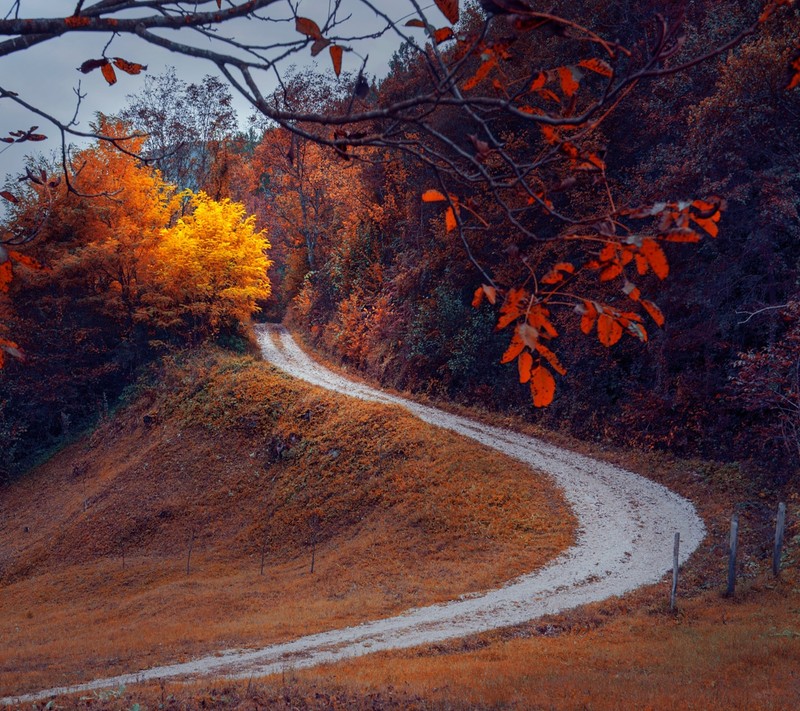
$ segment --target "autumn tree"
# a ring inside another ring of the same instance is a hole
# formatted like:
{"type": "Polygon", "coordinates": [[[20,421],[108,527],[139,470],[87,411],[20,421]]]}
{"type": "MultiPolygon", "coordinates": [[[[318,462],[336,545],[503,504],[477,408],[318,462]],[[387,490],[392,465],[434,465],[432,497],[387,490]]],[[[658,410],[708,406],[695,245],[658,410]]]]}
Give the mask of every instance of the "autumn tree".
{"type": "MultiPolygon", "coordinates": [[[[0,316],[9,336],[1,336],[14,357],[0,373],[0,430],[9,437],[0,459],[0,469],[12,470],[18,462],[101,413],[144,364],[166,346],[180,346],[223,334],[236,335],[269,291],[266,237],[240,204],[180,190],[164,182],[158,172],[104,142],[77,153],[73,184],[92,197],[82,197],[62,183],[45,192],[36,183],[18,192],[13,219],[23,224],[45,206],[50,215],[34,241],[10,251],[15,276],[0,295],[0,316]]],[[[28,171],[38,182],[51,183],[53,173],[38,167],[28,171]]],[[[124,132],[126,128],[103,120],[97,128],[109,134],[124,132]]]]}
{"type": "MultiPolygon", "coordinates": [[[[615,155],[605,133],[610,120],[653,80],[691,72],[794,11],[791,0],[747,4],[747,20],[734,28],[716,9],[706,36],[687,39],[684,6],[675,3],[666,14],[654,12],[636,23],[635,3],[619,2],[610,9],[620,15],[611,33],[596,20],[603,3],[558,3],[546,13],[521,0],[498,0],[465,7],[456,0],[436,0],[432,14],[410,2],[411,13],[398,22],[378,8],[371,31],[351,27],[344,7],[337,2],[317,18],[301,15],[292,3],[272,0],[225,4],[220,0],[187,7],[181,2],[78,3],[72,17],[35,20],[15,15],[0,22],[0,31],[10,38],[0,49],[7,57],[27,46],[74,32],[134,34],[141,40],[214,62],[221,73],[261,114],[296,137],[329,147],[343,160],[372,160],[369,151],[383,151],[417,160],[418,193],[426,210],[435,211],[444,236],[456,237],[471,266],[463,278],[473,287],[476,306],[484,300],[497,310],[498,326],[510,332],[504,361],[517,363],[521,382],[529,383],[534,403],[542,407],[553,400],[557,376],[566,370],[554,344],[562,331],[557,314],[574,314],[571,324],[608,348],[626,337],[645,342],[665,318],[647,288],[652,279],[663,280],[670,271],[667,248],[715,238],[725,208],[724,199],[700,184],[689,191],[651,198],[620,194],[609,174],[615,155]],[[355,61],[349,99],[325,110],[276,102],[260,81],[266,74],[282,81],[282,66],[300,52],[323,56],[338,77],[367,41],[390,34],[406,42],[404,65],[416,68],[406,91],[376,92],[367,75],[367,59],[355,61]],[[244,18],[263,29],[253,43],[223,29],[244,18]],[[510,259],[492,269],[485,256],[498,236],[510,259]],[[290,37],[267,34],[275,28],[294,28],[290,37]],[[558,244],[562,248],[535,250],[534,246],[558,244]],[[166,36],[162,30],[180,28],[183,33],[166,36]]],[[[108,82],[145,69],[141,58],[112,56],[108,47],[82,65],[84,73],[100,72],[108,82]]],[[[0,91],[3,100],[26,103],[8,91],[0,91]]],[[[74,126],[54,121],[60,132],[74,131],[74,126]]],[[[376,10],[371,3],[354,0],[354,7],[376,10]]],[[[786,88],[797,83],[789,75],[786,88]]]]}
{"type": "Polygon", "coordinates": [[[120,114],[121,118],[129,123],[133,130],[146,136],[141,152],[159,169],[167,182],[185,188],[205,191],[216,199],[226,196],[227,178],[235,163],[236,141],[238,122],[230,91],[216,76],[206,76],[201,82],[188,84],[177,76],[175,69],[171,67],[163,74],[145,77],[145,87],[136,94],[129,96],[127,105],[120,114]]]}
{"type": "Polygon", "coordinates": [[[227,199],[215,201],[203,192],[189,197],[187,212],[171,227],[163,230],[153,250],[148,256],[148,268],[151,290],[145,297],[139,316],[158,328],[183,334],[193,341],[216,335],[245,321],[259,308],[257,302],[270,296],[270,286],[266,271],[270,265],[266,253],[270,246],[265,233],[256,229],[254,217],[245,215],[244,206],[227,199]]]}

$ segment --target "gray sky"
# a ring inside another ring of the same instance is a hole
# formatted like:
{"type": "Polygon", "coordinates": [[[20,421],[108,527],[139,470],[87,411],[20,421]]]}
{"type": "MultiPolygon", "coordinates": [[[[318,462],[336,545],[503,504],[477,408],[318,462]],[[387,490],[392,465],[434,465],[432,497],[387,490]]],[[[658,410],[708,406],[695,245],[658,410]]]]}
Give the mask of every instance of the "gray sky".
{"type": "MultiPolygon", "coordinates": [[[[0,86],[18,93],[30,103],[41,107],[66,123],[75,112],[77,87],[87,95],[81,104],[78,129],[87,130],[96,112],[115,114],[125,105],[127,95],[138,92],[143,86],[145,74],[131,76],[117,71],[118,81],[112,86],[107,85],[98,69],[84,76],[77,69],[84,60],[101,57],[109,36],[104,34],[88,33],[59,38],[0,59],[0,86]]],[[[0,144],[0,177],[19,172],[27,153],[48,153],[59,150],[58,132],[43,119],[6,100],[0,102],[0,137],[12,130],[27,129],[34,125],[50,138],[47,142],[12,145],[0,144]]],[[[149,65],[147,74],[160,74],[169,66],[175,66],[179,77],[188,82],[197,82],[205,75],[217,73],[215,66],[205,60],[187,58],[146,44],[139,39],[116,37],[106,54],[149,65]]],[[[385,73],[388,61],[402,40],[395,34],[352,45],[360,54],[370,54],[367,70],[372,75],[385,73]]],[[[298,36],[291,22],[276,25],[243,21],[225,32],[240,38],[258,32],[262,42],[295,40],[298,36]]],[[[21,0],[19,17],[69,16],[75,7],[75,0],[21,0]]],[[[355,0],[344,0],[343,6],[353,17],[340,28],[340,35],[359,35],[378,27],[374,13],[355,0]]],[[[407,0],[375,0],[374,5],[396,20],[405,19],[414,9],[407,0]]],[[[329,0],[301,0],[298,13],[322,23],[327,14],[329,0]]],[[[312,60],[308,47],[282,65],[307,63],[330,70],[330,58],[326,50],[312,60]]],[[[422,6],[428,20],[438,27],[448,23],[431,2],[423,2],[422,6]]],[[[342,71],[358,71],[362,60],[345,52],[342,71]]],[[[242,121],[252,112],[246,101],[236,96],[236,107],[242,121]]],[[[12,0],[0,0],[0,16],[4,16],[13,6],[12,0]]],[[[406,30],[421,43],[425,41],[422,30],[406,30]]],[[[265,76],[263,90],[274,88],[274,80],[265,76]]],[[[287,4],[281,3],[283,17],[287,16],[287,4]]]]}

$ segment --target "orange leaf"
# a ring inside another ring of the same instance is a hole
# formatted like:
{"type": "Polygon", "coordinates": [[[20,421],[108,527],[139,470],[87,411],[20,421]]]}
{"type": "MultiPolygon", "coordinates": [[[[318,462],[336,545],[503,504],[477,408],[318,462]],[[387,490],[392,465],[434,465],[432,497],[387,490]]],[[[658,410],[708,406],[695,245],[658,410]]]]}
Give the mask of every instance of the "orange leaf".
{"type": "Polygon", "coordinates": [[[343,48],[338,45],[332,45],[329,50],[333,65],[334,71],[337,77],[339,77],[341,72],[342,66],[343,48]]]}
{"type": "Polygon", "coordinates": [[[517,318],[522,315],[523,309],[522,303],[525,299],[528,293],[523,289],[511,289],[508,294],[504,303],[500,309],[500,316],[495,330],[500,330],[504,328],[517,318]]]}
{"type": "Polygon", "coordinates": [[[482,285],[482,289],[491,305],[495,305],[497,296],[497,289],[492,286],[482,285]]]}
{"type": "Polygon", "coordinates": [[[716,223],[720,218],[720,214],[718,211],[714,217],[707,218],[703,217],[692,216],[692,219],[699,225],[712,237],[717,237],[718,233],[718,226],[716,223]]]}
{"type": "Polygon", "coordinates": [[[105,57],[100,59],[92,59],[84,61],[79,68],[82,73],[86,74],[98,68],[108,65],[108,61],[105,57]]]}
{"type": "Polygon", "coordinates": [[[18,199],[13,194],[8,191],[2,191],[1,193],[0,191],[0,196],[9,201],[13,203],[18,203],[18,199]]]}
{"type": "Polygon", "coordinates": [[[313,20],[303,17],[296,17],[295,27],[298,32],[314,39],[321,39],[322,37],[321,31],[318,25],[313,20]]]}
{"type": "Polygon", "coordinates": [[[434,43],[439,44],[450,39],[454,37],[454,33],[450,27],[446,27],[435,30],[433,34],[434,43]]]}
{"type": "Polygon", "coordinates": [[[445,222],[446,232],[448,233],[457,227],[458,223],[453,209],[452,207],[448,207],[445,216],[445,222]]]}
{"type": "Polygon", "coordinates": [[[609,281],[615,278],[621,274],[623,270],[622,265],[618,262],[615,261],[605,267],[598,277],[601,282],[609,281]]]}
{"type": "Polygon", "coordinates": [[[610,347],[619,341],[623,333],[623,328],[612,316],[606,313],[601,313],[598,318],[597,326],[598,338],[603,345],[610,347]]]}
{"type": "Polygon", "coordinates": [[[321,37],[319,38],[315,39],[311,46],[311,53],[312,57],[316,56],[327,47],[331,44],[331,40],[321,37]]]}
{"type": "Polygon", "coordinates": [[[584,334],[589,335],[594,327],[598,314],[597,310],[593,303],[589,301],[584,301],[582,307],[577,307],[578,309],[582,308],[581,330],[584,334]]]}
{"type": "Polygon", "coordinates": [[[13,275],[12,270],[12,265],[10,260],[7,260],[0,264],[0,293],[8,292],[13,275]]]}
{"type": "Polygon", "coordinates": [[[799,86],[800,86],[800,56],[792,62],[791,67],[795,72],[795,73],[786,87],[786,90],[791,90],[799,86]]]}
{"type": "Polygon", "coordinates": [[[550,371],[540,365],[531,374],[530,387],[534,405],[537,407],[545,407],[552,403],[555,391],[555,381],[550,371]]]}
{"type": "Polygon", "coordinates": [[[665,279],[669,273],[669,267],[666,256],[660,246],[651,238],[643,238],[640,250],[647,260],[653,271],[661,280],[665,279]]]}
{"type": "Polygon", "coordinates": [[[412,19],[403,24],[404,26],[421,28],[425,28],[426,24],[422,20],[418,19],[412,19]]]}
{"type": "Polygon", "coordinates": [[[545,85],[547,80],[547,76],[545,72],[540,72],[532,83],[530,89],[532,91],[538,91],[542,89],[545,85]]]}
{"type": "Polygon", "coordinates": [[[612,68],[604,61],[596,58],[591,58],[582,60],[578,64],[579,66],[607,77],[611,77],[613,72],[612,68]]]}
{"type": "Polygon", "coordinates": [[[501,358],[501,364],[505,364],[510,362],[519,356],[519,355],[523,350],[525,345],[518,332],[516,329],[509,346],[501,358]]]}
{"type": "Polygon", "coordinates": [[[558,332],[549,319],[549,312],[542,304],[538,304],[529,310],[527,321],[535,328],[549,337],[554,338],[558,336],[558,332]]]}
{"type": "Polygon", "coordinates": [[[482,287],[478,287],[474,292],[473,299],[471,303],[472,307],[476,308],[480,307],[483,302],[484,296],[484,292],[482,287]]]}
{"type": "Polygon", "coordinates": [[[488,75],[489,71],[496,65],[496,60],[493,54],[487,60],[482,63],[474,75],[461,86],[465,90],[469,90],[473,88],[488,75]]]}
{"type": "Polygon", "coordinates": [[[648,271],[649,268],[647,259],[642,255],[638,253],[634,255],[638,274],[645,275],[648,271]]]}
{"type": "Polygon", "coordinates": [[[652,302],[642,299],[641,304],[656,324],[660,327],[664,326],[665,320],[663,314],[658,306],[652,302]]]}
{"type": "Polygon", "coordinates": [[[138,75],[142,70],[147,70],[147,65],[144,65],[130,62],[122,58],[115,57],[113,61],[114,66],[115,66],[122,71],[131,75],[138,75]]]}
{"type": "Polygon", "coordinates": [[[576,70],[568,66],[560,67],[556,70],[558,75],[562,91],[568,98],[574,95],[579,87],[578,79],[580,79],[580,73],[576,70]]]}
{"type": "Polygon", "coordinates": [[[102,65],[101,70],[103,76],[109,85],[115,84],[117,80],[115,71],[113,67],[110,63],[106,63],[102,65]]]}
{"type": "Polygon", "coordinates": [[[458,0],[435,0],[435,4],[451,24],[457,24],[459,17],[459,5],[458,0]]]}
{"type": "Polygon", "coordinates": [[[541,343],[537,341],[536,348],[537,352],[547,360],[553,369],[561,375],[565,375],[567,371],[561,364],[556,354],[541,343]]]}
{"type": "Polygon", "coordinates": [[[531,378],[531,372],[533,365],[533,359],[531,355],[528,351],[524,351],[519,355],[518,362],[518,367],[520,382],[523,384],[528,382],[531,378]]]}
{"type": "Polygon", "coordinates": [[[630,282],[626,280],[623,288],[623,292],[632,300],[638,302],[640,299],[641,293],[639,289],[635,285],[630,282]]]}
{"type": "Polygon", "coordinates": [[[688,243],[695,243],[700,241],[701,239],[700,235],[696,232],[687,228],[680,228],[661,235],[662,239],[669,242],[688,243]]]}
{"type": "Polygon", "coordinates": [[[443,201],[447,199],[445,195],[439,191],[434,189],[430,189],[423,193],[421,198],[423,202],[430,202],[443,201]]]}

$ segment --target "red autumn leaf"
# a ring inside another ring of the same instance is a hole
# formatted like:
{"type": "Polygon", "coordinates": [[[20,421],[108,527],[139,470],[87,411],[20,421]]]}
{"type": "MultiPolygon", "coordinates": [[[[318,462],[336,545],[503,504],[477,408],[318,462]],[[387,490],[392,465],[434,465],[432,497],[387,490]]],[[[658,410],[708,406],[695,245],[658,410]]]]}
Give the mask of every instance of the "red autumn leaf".
{"type": "Polygon", "coordinates": [[[555,381],[551,373],[547,369],[540,365],[531,374],[530,386],[534,405],[537,407],[545,407],[552,403],[555,391],[555,381]]]}
{"type": "Polygon", "coordinates": [[[795,73],[786,87],[786,90],[791,90],[799,86],[800,86],[800,56],[792,62],[791,67],[795,72],[795,73]]]}
{"type": "Polygon", "coordinates": [[[434,43],[439,44],[450,39],[454,37],[454,34],[451,28],[446,27],[435,30],[433,34],[434,43]]]}
{"type": "Polygon", "coordinates": [[[0,196],[9,201],[13,203],[18,203],[18,198],[8,191],[2,191],[1,193],[0,191],[0,196]]]}
{"type": "Polygon", "coordinates": [[[313,20],[303,17],[297,16],[295,23],[295,27],[298,32],[314,39],[322,39],[322,34],[320,28],[313,20]]]}
{"type": "Polygon", "coordinates": [[[8,292],[9,286],[11,282],[13,274],[12,273],[12,265],[10,260],[7,260],[0,264],[0,293],[8,292]]]}
{"type": "Polygon", "coordinates": [[[640,299],[641,293],[638,287],[631,283],[626,280],[623,286],[623,292],[632,300],[638,302],[640,299]]]}
{"type": "Polygon", "coordinates": [[[530,91],[540,91],[545,85],[547,80],[547,76],[545,72],[540,72],[531,84],[530,91]]]}
{"type": "Polygon", "coordinates": [[[688,228],[677,228],[661,235],[662,239],[669,242],[684,243],[695,243],[701,241],[701,236],[696,232],[688,228]]]}
{"type": "Polygon", "coordinates": [[[445,195],[439,191],[434,189],[430,189],[423,193],[421,198],[423,202],[430,202],[443,201],[447,199],[445,195]]]}
{"type": "Polygon", "coordinates": [[[581,331],[588,336],[591,332],[594,326],[598,316],[598,311],[593,302],[588,301],[584,301],[581,307],[577,307],[581,310],[581,331]]]}
{"type": "Polygon", "coordinates": [[[338,45],[332,45],[329,50],[333,65],[334,71],[337,77],[339,77],[341,72],[342,66],[343,48],[338,45]]]}
{"type": "Polygon", "coordinates": [[[458,223],[456,218],[455,213],[452,207],[448,207],[445,214],[445,222],[446,232],[448,233],[455,229],[458,223]]]}
{"type": "Polygon", "coordinates": [[[529,382],[533,365],[533,359],[529,351],[524,351],[519,355],[518,362],[518,369],[520,381],[523,384],[529,382]]]}
{"type": "Polygon", "coordinates": [[[505,364],[510,362],[519,356],[519,355],[524,349],[525,345],[517,330],[516,329],[508,347],[501,359],[501,364],[505,364]]]}
{"type": "Polygon", "coordinates": [[[457,24],[459,17],[459,5],[458,0],[435,0],[435,4],[451,24],[457,24]]]}
{"type": "Polygon", "coordinates": [[[113,59],[113,63],[119,70],[132,75],[138,75],[142,71],[147,70],[147,65],[130,62],[122,58],[116,57],[113,59]]]}
{"type": "Polygon", "coordinates": [[[422,20],[418,19],[412,19],[403,24],[404,26],[421,28],[425,28],[426,24],[422,20]]]}
{"type": "Polygon", "coordinates": [[[598,279],[602,282],[609,281],[615,278],[621,274],[623,270],[622,266],[619,262],[615,261],[606,266],[601,272],[598,279]]]}
{"type": "Polygon", "coordinates": [[[331,40],[324,38],[320,37],[314,41],[311,47],[311,55],[314,57],[318,55],[322,51],[331,44],[331,40]]]}
{"type": "Polygon", "coordinates": [[[551,338],[557,337],[558,333],[549,318],[549,310],[539,303],[530,309],[527,317],[528,323],[542,333],[551,338]]]}
{"type": "Polygon", "coordinates": [[[580,78],[579,72],[568,66],[556,68],[557,73],[563,93],[568,97],[572,97],[577,91],[579,87],[578,79],[580,78]]]}
{"type": "Polygon", "coordinates": [[[103,76],[109,85],[115,84],[117,80],[115,71],[113,67],[110,63],[106,63],[101,67],[101,71],[103,76]]]}
{"type": "Polygon", "coordinates": [[[716,224],[719,220],[721,215],[718,211],[713,217],[706,217],[692,216],[692,219],[712,237],[717,237],[718,233],[718,225],[716,224]]]}
{"type": "Polygon", "coordinates": [[[93,59],[84,61],[79,68],[82,73],[86,74],[98,68],[108,65],[108,59],[104,58],[99,59],[93,59]]]}
{"type": "Polygon", "coordinates": [[[553,369],[561,375],[565,375],[567,371],[561,364],[556,354],[538,341],[535,346],[538,353],[546,359],[553,369]]]}
{"type": "Polygon", "coordinates": [[[475,74],[462,85],[463,90],[469,90],[473,88],[488,75],[489,71],[496,65],[496,57],[493,54],[481,64],[475,74]]]}
{"type": "Polygon", "coordinates": [[[581,60],[578,64],[578,66],[607,77],[611,77],[613,73],[612,68],[605,61],[595,58],[581,60]]]}
{"type": "Polygon", "coordinates": [[[651,238],[643,238],[640,250],[646,259],[655,274],[662,280],[668,276],[669,272],[669,267],[666,256],[660,246],[651,238]]]}
{"type": "Polygon", "coordinates": [[[500,310],[500,316],[495,330],[500,330],[504,328],[523,314],[523,307],[522,303],[525,299],[528,293],[523,289],[511,289],[508,294],[505,301],[500,310]]]}
{"type": "Polygon", "coordinates": [[[665,320],[663,314],[658,306],[652,302],[642,299],[641,304],[656,324],[660,327],[664,326],[665,320]]]}
{"type": "Polygon", "coordinates": [[[604,312],[599,315],[597,325],[598,338],[603,345],[610,347],[619,341],[623,333],[622,325],[611,315],[604,312]]]}

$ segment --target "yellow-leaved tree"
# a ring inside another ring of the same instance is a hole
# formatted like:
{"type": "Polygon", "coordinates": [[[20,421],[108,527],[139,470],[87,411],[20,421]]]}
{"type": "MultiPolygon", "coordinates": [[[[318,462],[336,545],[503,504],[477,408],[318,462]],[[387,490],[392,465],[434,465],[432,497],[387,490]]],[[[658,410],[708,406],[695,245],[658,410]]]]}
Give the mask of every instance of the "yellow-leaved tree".
{"type": "Polygon", "coordinates": [[[143,317],[160,328],[188,333],[193,341],[215,335],[245,320],[258,309],[257,301],[267,298],[271,292],[267,271],[271,263],[266,254],[270,246],[264,230],[256,231],[255,217],[247,215],[244,206],[229,199],[213,200],[207,194],[186,192],[188,212],[171,227],[166,228],[152,253],[149,273],[153,288],[144,298],[143,317]]]}

